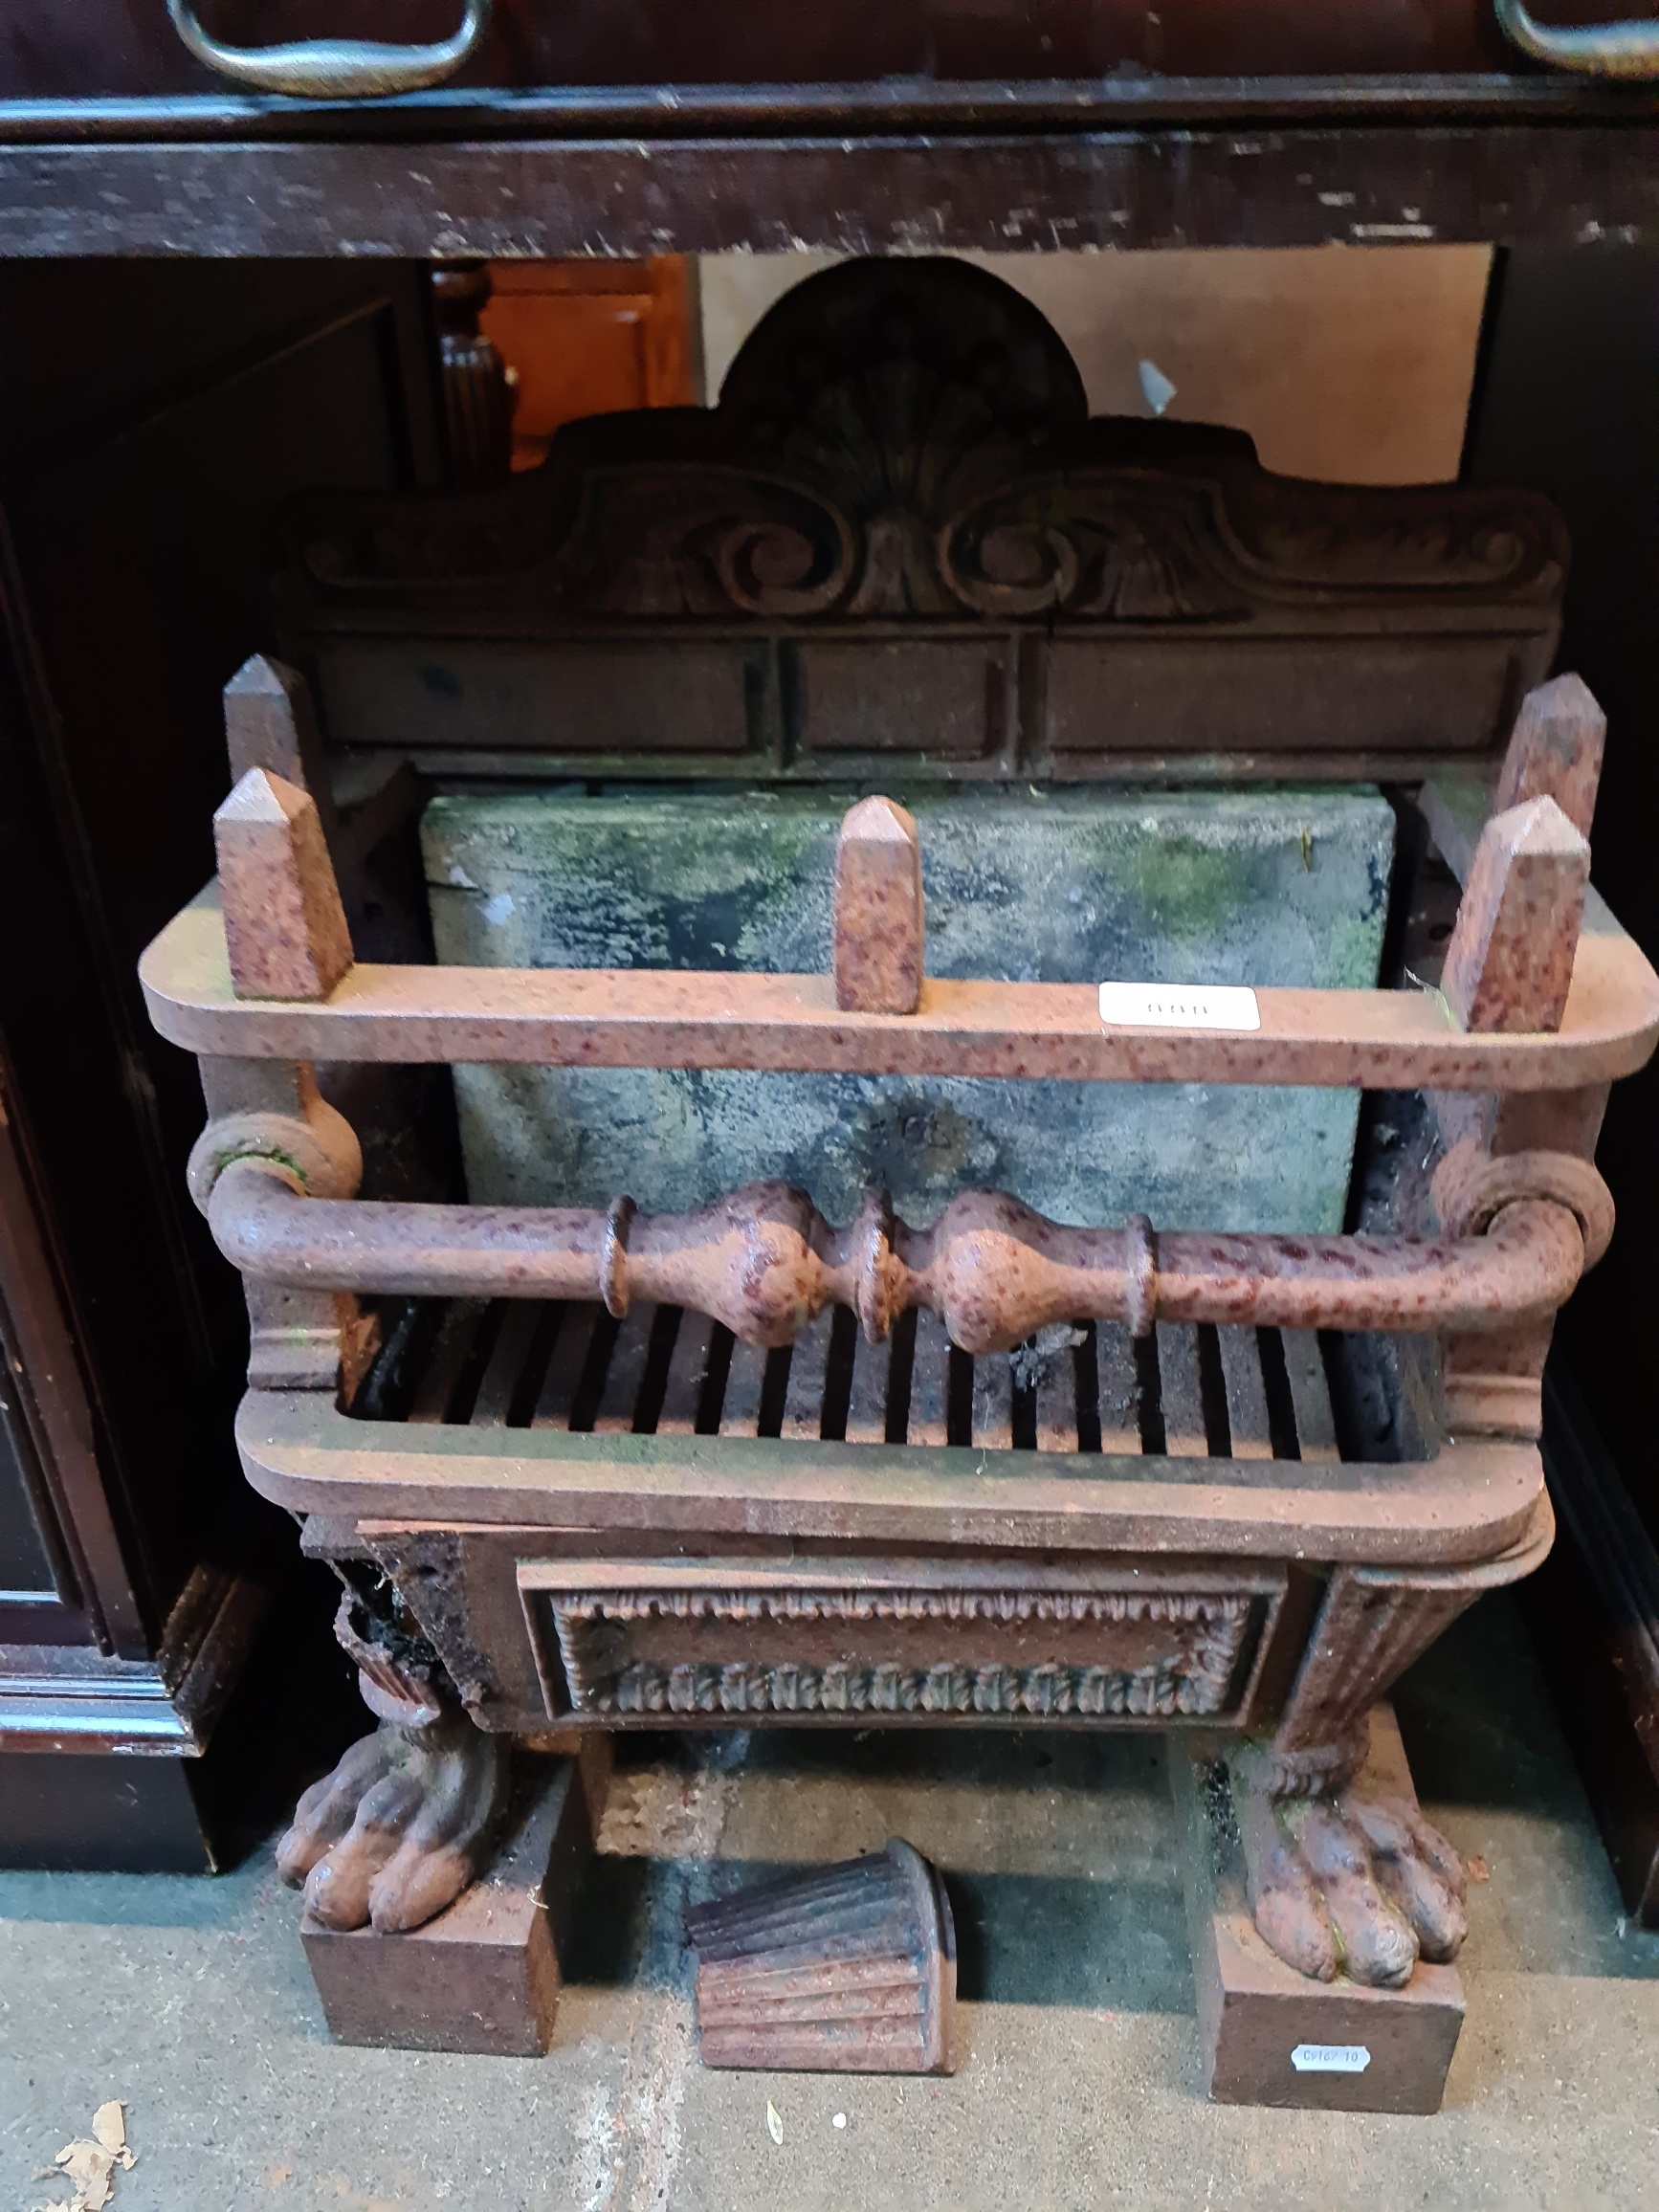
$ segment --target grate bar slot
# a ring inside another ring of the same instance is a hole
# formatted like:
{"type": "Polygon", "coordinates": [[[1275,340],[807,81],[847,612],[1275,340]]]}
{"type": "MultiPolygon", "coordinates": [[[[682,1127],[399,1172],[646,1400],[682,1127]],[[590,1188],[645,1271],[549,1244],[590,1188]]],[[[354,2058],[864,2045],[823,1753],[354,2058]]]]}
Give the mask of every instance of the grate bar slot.
{"type": "Polygon", "coordinates": [[[442,1424],[447,1420],[458,1387],[467,1369],[479,1330],[490,1309],[484,1300],[453,1300],[445,1313],[438,1335],[408,1415],[409,1421],[421,1424],[442,1424]]]}
{"type": "Polygon", "coordinates": [[[859,1332],[853,1338],[853,1360],[845,1435],[849,1444],[882,1444],[888,1435],[888,1406],[893,1351],[892,1338],[872,1346],[859,1332]]]}
{"type": "Polygon", "coordinates": [[[1139,1455],[1143,1448],[1139,1407],[1141,1386],[1137,1365],[1134,1341],[1127,1325],[1110,1320],[1096,1323],[1095,1339],[1098,1383],[1097,1405],[1101,1452],[1114,1455],[1139,1455]]]}
{"type": "Polygon", "coordinates": [[[653,1305],[643,1304],[630,1307],[619,1325],[593,1424],[594,1433],[629,1433],[633,1432],[652,1343],[652,1332],[657,1309],[653,1305]]]}
{"type": "Polygon", "coordinates": [[[734,1340],[719,1419],[718,1433],[723,1436],[756,1436],[760,1431],[760,1420],[769,1354],[765,1349],[734,1340]]]}
{"type": "Polygon", "coordinates": [[[712,1344],[717,1324],[707,1316],[687,1310],[681,1315],[669,1363],[666,1382],[654,1430],[657,1434],[689,1435],[697,1432],[697,1416],[707,1382],[712,1344]]]}
{"type": "Polygon", "coordinates": [[[914,1353],[910,1382],[906,1441],[917,1445],[942,1446],[947,1442],[947,1405],[951,1344],[942,1320],[928,1309],[917,1311],[914,1353]]]}
{"type": "Polygon", "coordinates": [[[882,1345],[868,1344],[848,1308],[826,1308],[789,1347],[767,1350],[743,1344],[706,1315],[641,1303],[618,1323],[598,1303],[455,1299],[430,1318],[428,1354],[409,1396],[408,1421],[482,1427],[591,1427],[598,1434],[775,1436],[793,1442],[900,1443],[1116,1455],[1278,1457],[1334,1464],[1341,1460],[1321,1338],[1316,1332],[1158,1323],[1151,1338],[1136,1341],[1121,1322],[1084,1323],[1002,1354],[972,1357],[952,1344],[938,1316],[912,1308],[882,1345]]]}
{"type": "Polygon", "coordinates": [[[835,1309],[826,1307],[796,1339],[789,1361],[787,1387],[779,1433],[784,1437],[808,1441],[819,1439],[824,1433],[829,1362],[835,1309]]]}
{"type": "Polygon", "coordinates": [[[1233,1455],[1244,1459],[1269,1459],[1273,1456],[1268,1403],[1258,1337],[1254,1329],[1224,1326],[1217,1331],[1233,1455]]]}
{"type": "Polygon", "coordinates": [[[471,1416],[472,1426],[489,1427],[505,1427],[520,1396],[524,1369],[535,1348],[538,1333],[545,1314],[542,1302],[509,1301],[478,1387],[471,1416]]]}
{"type": "Polygon", "coordinates": [[[1008,1354],[993,1354],[972,1360],[972,1443],[986,1449],[1012,1449],[1012,1371],[1008,1354]]]}
{"type": "Polygon", "coordinates": [[[1084,1453],[1098,1453],[1102,1448],[1099,1392],[1098,1354],[1095,1324],[1092,1321],[1084,1326],[1073,1353],[1073,1382],[1077,1418],[1077,1449],[1084,1453]]]}
{"type": "Polygon", "coordinates": [[[1173,1457],[1207,1457],[1209,1447],[1204,1414],[1198,1335],[1195,1325],[1158,1322],[1155,1326],[1157,1358],[1166,1453],[1173,1457]]]}
{"type": "Polygon", "coordinates": [[[568,1428],[587,1359],[595,1322],[604,1316],[604,1309],[596,1303],[578,1302],[562,1305],[548,1366],[530,1424],[532,1427],[568,1428]]]}
{"type": "Polygon", "coordinates": [[[1310,1330],[1285,1330],[1280,1332],[1294,1408],[1300,1456],[1304,1462],[1336,1463],[1340,1457],[1327,1379],[1317,1334],[1310,1330]]]}
{"type": "Polygon", "coordinates": [[[677,1306],[657,1306],[653,1313],[645,1368],[634,1407],[632,1428],[634,1433],[656,1434],[669,1382],[671,1364],[684,1314],[677,1306]]]}
{"type": "Polygon", "coordinates": [[[1035,1405],[1036,1448],[1044,1451],[1075,1452],[1079,1448],[1079,1434],[1075,1356],[1085,1333],[1079,1328],[1073,1328],[1043,1357],[1036,1372],[1035,1405]]]}

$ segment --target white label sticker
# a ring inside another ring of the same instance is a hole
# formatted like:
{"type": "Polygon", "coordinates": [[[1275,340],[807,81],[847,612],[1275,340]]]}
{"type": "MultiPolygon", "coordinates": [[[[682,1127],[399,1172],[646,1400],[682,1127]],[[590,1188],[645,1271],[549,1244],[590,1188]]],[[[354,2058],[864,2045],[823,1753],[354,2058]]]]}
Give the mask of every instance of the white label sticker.
{"type": "Polygon", "coordinates": [[[1101,1022],[1114,1026],[1248,1031],[1260,1030],[1260,1017],[1256,994],[1250,987],[1219,985],[1188,987],[1121,983],[1103,983],[1098,986],[1101,1022]]]}
{"type": "Polygon", "coordinates": [[[1292,2063],[1297,2072],[1362,2073],[1371,2062],[1368,2046],[1316,2044],[1300,2044],[1292,2052],[1292,2063]]]}

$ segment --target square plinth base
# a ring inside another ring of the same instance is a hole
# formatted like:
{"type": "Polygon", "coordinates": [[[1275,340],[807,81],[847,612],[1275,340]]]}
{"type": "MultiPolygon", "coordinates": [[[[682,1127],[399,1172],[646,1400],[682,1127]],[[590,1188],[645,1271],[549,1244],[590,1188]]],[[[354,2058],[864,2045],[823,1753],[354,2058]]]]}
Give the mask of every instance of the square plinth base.
{"type": "Polygon", "coordinates": [[[331,2035],[341,2043],[475,2054],[541,2056],[549,2046],[560,1988],[558,1947],[568,1928],[571,1900],[592,1845],[608,1768],[608,1738],[595,1736],[577,1757],[516,1759],[514,1803],[497,1857],[486,1873],[445,1912],[418,1930],[386,1936],[370,1929],[332,1932],[307,1915],[301,1921],[301,1939],[331,2035]]]}
{"type": "MultiPolygon", "coordinates": [[[[1297,2109],[1427,2113],[1437,2112],[1466,2007],[1461,1980],[1455,1966],[1420,1964],[1405,1989],[1364,1989],[1340,1977],[1330,1985],[1311,1980],[1279,1961],[1256,1933],[1247,1897],[1244,1865],[1227,1787],[1204,1752],[1171,1741],[1170,1769],[1179,1825],[1206,2090],[1214,2101],[1297,2109]]],[[[1380,1705],[1372,1714],[1370,1754],[1359,1783],[1417,1802],[1392,1709],[1380,1705]]]]}

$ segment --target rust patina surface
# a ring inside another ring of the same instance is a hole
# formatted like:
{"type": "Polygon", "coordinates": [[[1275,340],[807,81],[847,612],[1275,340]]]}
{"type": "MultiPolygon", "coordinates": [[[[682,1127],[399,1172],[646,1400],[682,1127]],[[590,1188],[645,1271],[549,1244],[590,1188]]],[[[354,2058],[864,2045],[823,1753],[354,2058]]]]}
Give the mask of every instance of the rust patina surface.
{"type": "MultiPolygon", "coordinates": [[[[1080,1317],[1129,1320],[1145,1337],[1155,1320],[1392,1331],[1501,1329],[1552,1314],[1569,1295],[1584,1266],[1585,1237],[1575,1213],[1552,1197],[1531,1198],[1513,1177],[1486,1232],[1464,1240],[1175,1232],[1152,1241],[1149,1267],[1141,1230],[1065,1228],[1000,1193],[963,1192],[930,1229],[914,1229],[889,1217],[877,1194],[852,1227],[835,1231],[800,1192],[783,1184],[756,1184],[693,1215],[637,1216],[625,1199],[608,1210],[449,1206],[308,1199],[280,1164],[249,1160],[231,1163],[215,1186],[209,1216],[221,1250],[250,1279],[301,1290],[578,1299],[598,1297],[619,1317],[634,1296],[713,1315],[745,1343],[789,1344],[828,1304],[852,1307],[874,1342],[910,1307],[925,1307],[944,1318],[952,1341],[970,1353],[1010,1348],[1045,1326],[1080,1317]]],[[[1584,1201],[1593,1221],[1610,1210],[1584,1201]]]]}

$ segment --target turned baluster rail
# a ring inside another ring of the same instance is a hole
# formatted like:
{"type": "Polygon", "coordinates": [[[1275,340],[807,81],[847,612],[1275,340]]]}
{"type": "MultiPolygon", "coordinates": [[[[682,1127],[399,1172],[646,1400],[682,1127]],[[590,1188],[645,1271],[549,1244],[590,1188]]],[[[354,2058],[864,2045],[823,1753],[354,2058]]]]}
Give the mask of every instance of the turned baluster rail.
{"type": "Polygon", "coordinates": [[[1582,1215],[1551,1197],[1510,1200],[1486,1233],[1419,1242],[1360,1236],[1155,1233],[1143,1219],[1117,1230],[1057,1226],[1005,1194],[962,1193],[932,1227],[918,1230],[894,1219],[876,1195],[851,1228],[831,1228],[802,1192],[781,1183],[752,1184],[697,1212],[652,1217],[620,1201],[607,1211],[311,1200],[279,1162],[241,1159],[221,1173],[208,1213],[220,1250],[251,1279],[295,1290],[602,1300],[619,1317],[633,1298],[704,1311],[755,1345],[788,1344],[828,1303],[852,1307],[871,1341],[880,1341],[902,1310],[931,1307],[960,1347],[975,1354],[1009,1349],[1048,1323],[1095,1317],[1124,1320],[1141,1337],[1159,1320],[1308,1328],[1486,1331],[1553,1315],[1611,1227],[1593,1169],[1580,1173],[1582,1215]]]}

